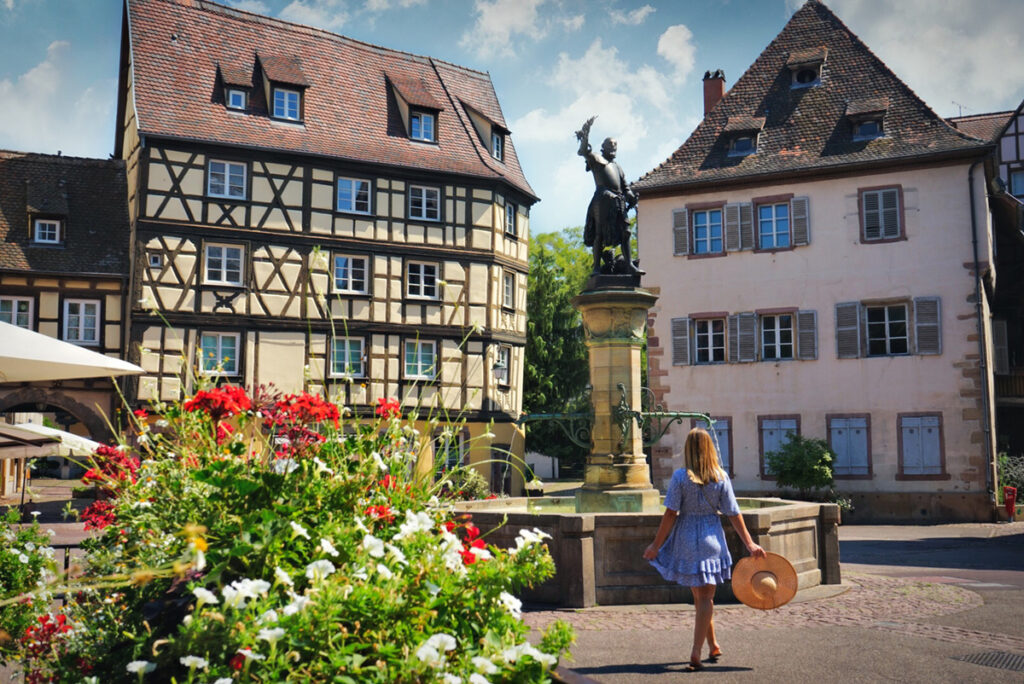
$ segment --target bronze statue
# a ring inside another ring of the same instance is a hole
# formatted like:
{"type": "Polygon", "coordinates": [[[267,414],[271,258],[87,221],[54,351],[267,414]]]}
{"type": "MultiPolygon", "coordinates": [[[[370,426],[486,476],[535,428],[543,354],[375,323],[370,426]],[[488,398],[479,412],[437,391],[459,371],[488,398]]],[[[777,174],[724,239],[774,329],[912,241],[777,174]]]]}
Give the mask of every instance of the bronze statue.
{"type": "Polygon", "coordinates": [[[596,188],[588,208],[584,232],[584,245],[593,248],[593,274],[609,273],[622,273],[635,276],[643,274],[631,257],[630,246],[630,233],[627,214],[636,205],[638,198],[632,187],[628,185],[621,167],[614,161],[618,143],[612,138],[606,138],[601,147],[601,154],[594,153],[588,140],[590,129],[597,116],[587,120],[575,135],[580,142],[578,153],[586,159],[586,170],[592,172],[596,188]],[[615,244],[621,248],[621,257],[617,260],[613,259],[615,244]]]}

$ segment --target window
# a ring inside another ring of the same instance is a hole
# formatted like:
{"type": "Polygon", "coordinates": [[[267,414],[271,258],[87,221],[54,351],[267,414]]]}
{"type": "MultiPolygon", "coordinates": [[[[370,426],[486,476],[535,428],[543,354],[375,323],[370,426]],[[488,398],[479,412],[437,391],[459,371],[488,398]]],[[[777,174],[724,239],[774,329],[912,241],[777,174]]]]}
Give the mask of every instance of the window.
{"type": "Polygon", "coordinates": [[[370,182],[366,180],[339,177],[337,183],[337,197],[336,210],[340,212],[348,212],[366,214],[370,214],[370,182]]]}
{"type": "Polygon", "coordinates": [[[438,474],[463,466],[465,453],[463,435],[459,433],[452,433],[450,429],[439,432],[435,438],[435,459],[434,464],[435,470],[438,474]]]}
{"type": "Polygon", "coordinates": [[[433,264],[414,262],[409,262],[407,271],[408,295],[411,297],[437,299],[437,266],[433,264]]]}
{"type": "Polygon", "coordinates": [[[833,469],[836,477],[853,477],[870,475],[870,433],[869,429],[870,419],[868,414],[854,416],[827,416],[829,447],[834,456],[833,469]]]}
{"type": "Polygon", "coordinates": [[[99,318],[100,302],[95,300],[86,300],[70,299],[64,301],[64,340],[81,345],[99,345],[98,335],[100,322],[99,318]]]}
{"type": "Polygon", "coordinates": [[[719,208],[713,210],[693,211],[693,236],[694,254],[723,253],[722,224],[722,212],[719,208]]]}
{"type": "Polygon", "coordinates": [[[492,131],[492,136],[491,153],[494,158],[499,161],[503,161],[503,138],[502,134],[496,131],[492,131]]]}
{"type": "Polygon", "coordinates": [[[163,260],[162,255],[158,254],[148,254],[149,267],[153,269],[158,269],[162,268],[163,264],[163,260]]]}
{"type": "Polygon", "coordinates": [[[763,476],[771,478],[773,476],[767,463],[767,454],[774,452],[778,452],[789,439],[789,434],[799,434],[799,416],[794,416],[758,416],[761,466],[763,476]]]}
{"type": "Polygon", "coordinates": [[[1010,171],[1010,190],[1013,195],[1019,198],[1024,198],[1024,169],[1019,170],[1010,171]]]}
{"type": "Polygon", "coordinates": [[[792,88],[803,88],[815,86],[820,84],[820,65],[810,65],[792,70],[792,88]]]}
{"type": "Polygon", "coordinates": [[[515,309],[515,274],[510,272],[503,273],[503,286],[502,303],[503,307],[510,309],[515,309]]]}
{"type": "Polygon", "coordinates": [[[273,93],[273,117],[283,119],[296,121],[300,120],[300,114],[301,94],[297,91],[280,88],[274,88],[273,93]]]}
{"type": "Polygon", "coordinates": [[[508,387],[511,381],[510,379],[512,374],[511,369],[511,347],[507,345],[500,345],[498,351],[497,363],[506,369],[504,377],[499,379],[498,384],[503,387],[508,387]]]}
{"type": "Polygon", "coordinates": [[[511,453],[509,444],[493,444],[490,451],[491,471],[490,485],[492,492],[512,495],[512,477],[513,471],[511,463],[511,453]]]}
{"type": "Polygon", "coordinates": [[[431,341],[416,341],[410,340],[405,342],[405,355],[404,374],[406,378],[415,379],[433,379],[435,375],[435,343],[431,341]]]}
{"type": "Polygon", "coordinates": [[[247,168],[245,164],[218,160],[209,161],[207,192],[208,196],[236,199],[246,199],[246,180],[247,168]]]}
{"type": "Polygon", "coordinates": [[[506,200],[505,209],[505,235],[513,237],[517,236],[516,213],[516,206],[506,200]]]}
{"type": "Polygon", "coordinates": [[[436,140],[435,129],[435,115],[423,112],[412,112],[410,118],[411,138],[417,140],[434,142],[436,140]]]}
{"type": "Polygon", "coordinates": [[[862,240],[867,241],[899,239],[902,235],[902,229],[901,188],[885,188],[872,190],[862,190],[860,194],[860,202],[862,230],[862,240]]]}
{"type": "Polygon", "coordinates": [[[201,338],[201,369],[204,374],[238,375],[238,367],[239,335],[235,333],[202,333],[201,338]]]}
{"type": "Polygon", "coordinates": [[[226,104],[229,109],[242,110],[246,109],[247,95],[245,90],[232,88],[227,90],[226,104]]]}
{"type": "Polygon", "coordinates": [[[233,285],[242,285],[242,266],[243,248],[218,244],[207,244],[206,249],[205,277],[204,282],[210,284],[233,285]]]}
{"type": "Polygon", "coordinates": [[[881,120],[866,120],[855,123],[853,136],[854,140],[869,140],[882,136],[882,124],[881,120]]]}
{"type": "Polygon", "coordinates": [[[61,240],[61,221],[52,219],[36,219],[34,223],[34,233],[33,238],[34,242],[44,244],[59,244],[61,240]]]}
{"type": "Polygon", "coordinates": [[[725,319],[699,319],[694,322],[695,330],[696,364],[720,363],[725,361],[725,319]]]}
{"type": "Polygon", "coordinates": [[[944,464],[944,446],[942,430],[942,414],[901,414],[898,419],[899,429],[900,471],[896,477],[945,477],[944,464]]]}
{"type": "Polygon", "coordinates": [[[756,136],[745,135],[734,138],[731,143],[729,151],[729,156],[744,156],[752,154],[756,151],[756,136]]]}
{"type": "Polygon", "coordinates": [[[713,426],[709,427],[706,421],[701,419],[694,421],[693,426],[702,428],[708,431],[711,435],[716,445],[721,466],[730,476],[733,474],[733,469],[731,457],[731,418],[720,418],[712,417],[713,426]]]}
{"type": "Polygon", "coordinates": [[[883,356],[909,354],[909,344],[907,310],[907,306],[903,304],[884,306],[870,306],[866,308],[868,356],[883,356]]]}
{"type": "Polygon", "coordinates": [[[761,348],[763,360],[794,359],[794,339],[793,318],[792,314],[780,314],[778,315],[764,315],[760,316],[761,324],[761,348]]]}
{"type": "Polygon", "coordinates": [[[367,292],[367,258],[345,255],[336,255],[334,259],[334,286],[336,291],[364,294],[367,292]]]}
{"type": "Polygon", "coordinates": [[[23,328],[31,329],[32,325],[32,300],[28,298],[14,297],[0,297],[0,321],[23,328]]]}
{"type": "Polygon", "coordinates": [[[409,216],[412,218],[436,221],[440,220],[440,193],[439,188],[409,185],[409,216]]]}
{"type": "Polygon", "coordinates": [[[788,248],[790,244],[790,237],[789,202],[785,203],[761,205],[758,208],[758,243],[760,249],[771,249],[788,248]]]}
{"type": "Polygon", "coordinates": [[[363,338],[349,337],[335,337],[332,342],[331,375],[335,377],[361,378],[365,375],[363,359],[364,343],[363,338]]]}

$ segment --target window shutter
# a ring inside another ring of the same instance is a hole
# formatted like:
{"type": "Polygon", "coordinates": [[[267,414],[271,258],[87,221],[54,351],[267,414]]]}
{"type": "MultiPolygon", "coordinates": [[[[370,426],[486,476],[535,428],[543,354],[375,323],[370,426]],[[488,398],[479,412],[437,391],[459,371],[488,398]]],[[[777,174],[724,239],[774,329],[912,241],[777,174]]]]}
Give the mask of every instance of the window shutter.
{"type": "Polygon", "coordinates": [[[739,360],[739,315],[730,315],[728,318],[728,363],[737,363],[739,360]]]}
{"type": "Polygon", "coordinates": [[[1000,375],[1008,375],[1010,371],[1009,369],[1008,346],[1007,324],[1006,320],[992,319],[992,335],[994,351],[994,360],[993,364],[995,374],[1000,375]]]}
{"type": "Polygon", "coordinates": [[[753,205],[750,203],[741,203],[739,207],[740,239],[740,249],[747,250],[752,250],[755,245],[753,225],[753,205]]]}
{"type": "Polygon", "coordinates": [[[738,357],[740,362],[751,362],[756,361],[757,339],[757,315],[754,313],[743,313],[738,315],[738,322],[739,326],[738,335],[739,350],[738,357]]]}
{"type": "Polygon", "coordinates": [[[796,316],[797,324],[798,358],[802,360],[813,360],[817,359],[817,349],[818,343],[817,336],[816,311],[812,310],[806,310],[804,311],[798,311],[796,316]]]}
{"type": "Polygon", "coordinates": [[[726,251],[736,251],[741,248],[740,235],[740,205],[736,204],[727,204],[724,208],[725,238],[725,245],[726,251]]]}
{"type": "Polygon", "coordinates": [[[941,314],[940,299],[936,297],[922,297],[914,299],[914,308],[916,345],[918,354],[941,354],[941,314]]]}
{"type": "Polygon", "coordinates": [[[793,246],[809,245],[809,197],[793,197],[790,202],[791,212],[791,225],[793,246]]]}
{"type": "Polygon", "coordinates": [[[836,327],[837,358],[860,358],[860,317],[859,312],[860,306],[858,302],[837,303],[835,309],[836,327]]]}
{"type": "Polygon", "coordinates": [[[881,222],[879,197],[880,193],[876,191],[863,192],[861,209],[863,224],[864,240],[878,240],[881,236],[881,222]]]}
{"type": "Polygon", "coordinates": [[[674,255],[688,255],[689,234],[688,213],[686,209],[677,209],[673,211],[673,225],[674,255]]]}
{"type": "Polygon", "coordinates": [[[672,361],[673,365],[690,365],[689,334],[689,318],[673,318],[671,324],[673,345],[672,350],[672,361]]]}
{"type": "Polygon", "coordinates": [[[879,193],[881,196],[881,208],[882,238],[898,238],[901,234],[901,228],[899,224],[900,215],[899,206],[899,190],[896,188],[883,190],[879,193]]]}

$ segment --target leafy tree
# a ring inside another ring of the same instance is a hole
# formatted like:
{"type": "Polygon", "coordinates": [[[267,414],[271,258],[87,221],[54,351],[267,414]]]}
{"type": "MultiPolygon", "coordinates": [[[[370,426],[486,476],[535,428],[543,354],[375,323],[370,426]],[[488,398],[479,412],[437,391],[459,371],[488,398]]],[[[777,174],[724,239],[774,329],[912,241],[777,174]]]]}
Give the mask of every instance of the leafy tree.
{"type": "Polygon", "coordinates": [[[776,484],[779,488],[792,487],[798,490],[802,499],[809,499],[812,490],[832,487],[834,483],[832,460],[828,444],[825,440],[805,437],[794,433],[789,433],[789,438],[778,451],[768,452],[766,458],[769,471],[776,476],[776,484]]]}

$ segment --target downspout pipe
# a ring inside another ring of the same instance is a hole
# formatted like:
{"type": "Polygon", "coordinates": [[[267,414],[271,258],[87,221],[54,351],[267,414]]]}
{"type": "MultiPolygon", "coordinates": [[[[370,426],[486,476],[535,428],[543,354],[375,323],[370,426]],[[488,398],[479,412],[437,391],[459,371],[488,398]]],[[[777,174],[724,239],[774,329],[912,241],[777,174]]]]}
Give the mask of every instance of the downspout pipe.
{"type": "Polygon", "coordinates": [[[975,278],[975,303],[977,334],[979,353],[979,370],[981,379],[982,425],[986,457],[985,481],[993,511],[997,500],[993,481],[994,457],[992,446],[991,423],[991,406],[989,400],[989,384],[986,329],[982,301],[982,275],[980,269],[978,228],[973,180],[975,168],[984,160],[978,159],[970,166],[967,179],[970,204],[973,259],[975,278]]]}

